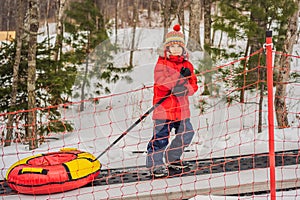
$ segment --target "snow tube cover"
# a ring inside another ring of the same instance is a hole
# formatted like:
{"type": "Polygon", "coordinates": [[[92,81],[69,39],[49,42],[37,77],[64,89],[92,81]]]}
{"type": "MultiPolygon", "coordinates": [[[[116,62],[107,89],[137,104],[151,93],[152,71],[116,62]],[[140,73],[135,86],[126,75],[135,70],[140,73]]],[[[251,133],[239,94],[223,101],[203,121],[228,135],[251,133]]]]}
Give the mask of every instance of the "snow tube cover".
{"type": "Polygon", "coordinates": [[[17,162],[8,169],[6,176],[6,180],[8,184],[12,189],[24,194],[47,194],[63,192],[81,187],[91,182],[99,175],[101,167],[100,163],[92,154],[78,150],[75,148],[66,148],[61,150],[58,152],[54,152],[32,156],[28,157],[17,162]]]}

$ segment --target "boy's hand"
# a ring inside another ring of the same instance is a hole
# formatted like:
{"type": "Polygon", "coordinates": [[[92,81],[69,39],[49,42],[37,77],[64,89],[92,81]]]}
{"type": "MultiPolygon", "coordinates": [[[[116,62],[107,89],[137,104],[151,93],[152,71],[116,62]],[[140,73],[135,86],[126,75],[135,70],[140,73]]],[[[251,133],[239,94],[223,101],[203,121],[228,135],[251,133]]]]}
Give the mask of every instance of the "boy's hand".
{"type": "Polygon", "coordinates": [[[182,67],[180,71],[181,76],[186,77],[187,77],[191,76],[191,72],[189,68],[182,67]]]}
{"type": "Polygon", "coordinates": [[[178,97],[181,96],[186,96],[188,92],[187,88],[183,85],[179,85],[179,86],[174,87],[172,91],[172,94],[178,97]]]}

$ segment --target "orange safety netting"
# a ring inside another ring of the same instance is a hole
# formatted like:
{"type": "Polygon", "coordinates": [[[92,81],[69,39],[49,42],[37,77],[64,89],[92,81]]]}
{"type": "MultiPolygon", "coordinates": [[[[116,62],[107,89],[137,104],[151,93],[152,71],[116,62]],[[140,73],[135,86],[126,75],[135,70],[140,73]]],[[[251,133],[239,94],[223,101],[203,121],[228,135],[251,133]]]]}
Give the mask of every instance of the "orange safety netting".
{"type": "MultiPolygon", "coordinates": [[[[128,132],[124,131],[133,124],[152,106],[152,83],[129,90],[121,90],[112,94],[85,100],[85,110],[80,112],[80,101],[44,108],[35,108],[34,113],[44,112],[49,113],[36,121],[36,127],[43,126],[48,128],[49,134],[39,138],[39,148],[29,151],[28,146],[29,138],[25,138],[26,130],[32,124],[26,124],[25,113],[34,112],[25,110],[0,114],[0,128],[2,135],[2,146],[5,142],[5,137],[8,129],[13,129],[12,146],[2,147],[1,169],[2,179],[2,196],[16,195],[23,196],[9,188],[4,180],[6,172],[13,163],[32,155],[58,151],[62,148],[76,148],[92,154],[96,157],[100,154],[99,160],[102,166],[99,176],[86,186],[67,192],[57,193],[53,198],[69,199],[73,198],[82,199],[152,199],[158,198],[167,199],[185,199],[194,197],[198,195],[229,195],[238,197],[259,195],[267,197],[270,195],[270,169],[268,108],[266,66],[261,61],[265,55],[264,48],[253,54],[197,73],[199,90],[194,96],[190,97],[191,120],[195,133],[191,144],[185,148],[182,159],[189,162],[191,167],[180,171],[170,171],[167,177],[154,179],[145,165],[147,145],[152,136],[153,126],[151,115],[142,120],[128,132]],[[66,122],[72,124],[74,130],[58,132],[49,125],[55,123],[65,126],[66,122]],[[51,111],[58,109],[61,114],[61,119],[55,121],[51,119],[51,111]],[[15,120],[12,127],[6,127],[8,115],[12,115],[15,120]],[[256,59],[257,66],[250,68],[248,64],[250,59],[256,59]],[[105,151],[107,147],[115,142],[123,133],[124,137],[105,151]],[[209,90],[210,95],[204,95],[205,88],[209,90]],[[208,75],[212,81],[206,82],[208,75]]],[[[282,191],[289,189],[298,189],[299,183],[300,171],[298,167],[299,161],[300,93],[299,68],[299,56],[284,54],[280,52],[273,52],[273,56],[285,56],[291,61],[289,72],[291,76],[287,82],[278,82],[274,74],[274,93],[276,89],[276,84],[285,84],[287,88],[284,98],[286,104],[289,126],[284,128],[278,126],[275,118],[274,141],[275,145],[276,189],[288,198],[282,191]]],[[[175,137],[174,130],[170,130],[169,141],[175,137]]],[[[146,66],[148,71],[153,70],[153,66],[146,66]]],[[[274,71],[281,70],[275,64],[274,71]]],[[[35,195],[35,199],[44,198],[35,195]]],[[[274,115],[276,116],[276,104],[274,115]]]]}

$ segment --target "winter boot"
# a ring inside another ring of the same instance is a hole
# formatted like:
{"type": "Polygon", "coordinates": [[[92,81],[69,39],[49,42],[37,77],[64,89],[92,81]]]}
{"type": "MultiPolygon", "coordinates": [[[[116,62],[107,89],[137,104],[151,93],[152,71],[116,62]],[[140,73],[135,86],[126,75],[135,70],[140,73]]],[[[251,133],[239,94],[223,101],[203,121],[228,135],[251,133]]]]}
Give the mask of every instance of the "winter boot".
{"type": "Polygon", "coordinates": [[[168,168],[176,170],[182,170],[190,167],[190,164],[188,162],[180,160],[176,160],[174,161],[169,163],[168,168]]]}
{"type": "Polygon", "coordinates": [[[156,178],[164,177],[168,176],[168,171],[165,166],[156,166],[158,167],[154,167],[151,171],[151,174],[156,178]]]}

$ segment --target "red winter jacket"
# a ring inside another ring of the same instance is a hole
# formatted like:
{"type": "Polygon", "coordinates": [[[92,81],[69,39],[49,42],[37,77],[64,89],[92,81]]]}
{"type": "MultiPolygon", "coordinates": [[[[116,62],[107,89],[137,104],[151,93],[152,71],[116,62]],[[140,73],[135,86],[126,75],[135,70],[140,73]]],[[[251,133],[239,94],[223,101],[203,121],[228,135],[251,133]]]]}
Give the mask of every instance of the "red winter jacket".
{"type": "Polygon", "coordinates": [[[175,86],[178,80],[180,80],[179,84],[183,84],[187,87],[188,91],[187,96],[182,96],[178,97],[172,94],[160,105],[156,107],[153,113],[153,119],[183,120],[190,117],[190,113],[188,96],[192,95],[196,92],[198,88],[197,83],[197,79],[195,75],[193,65],[189,61],[185,60],[183,56],[170,56],[169,58],[159,57],[156,65],[154,71],[154,90],[153,105],[159,101],[162,98],[169,94],[169,93],[175,86]],[[180,71],[182,67],[189,68],[192,73],[188,80],[184,80],[182,77],[180,78],[180,71]]]}

